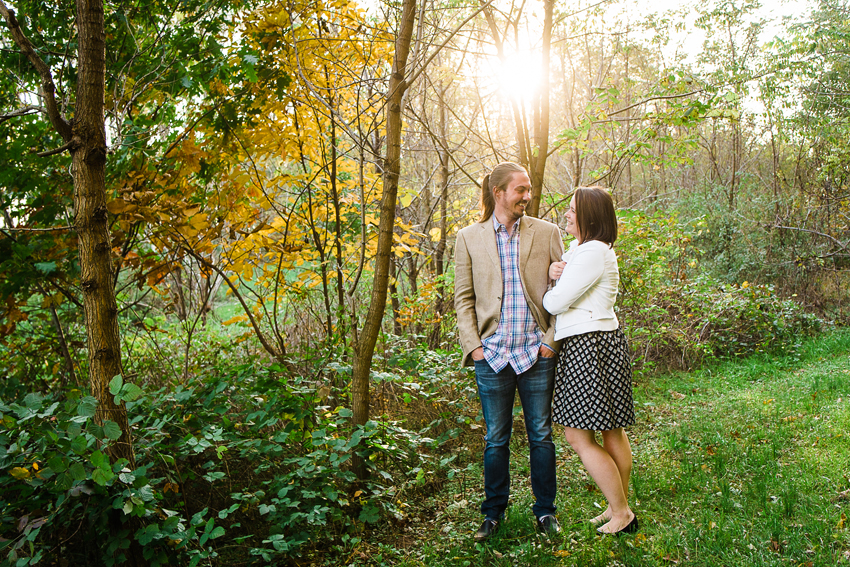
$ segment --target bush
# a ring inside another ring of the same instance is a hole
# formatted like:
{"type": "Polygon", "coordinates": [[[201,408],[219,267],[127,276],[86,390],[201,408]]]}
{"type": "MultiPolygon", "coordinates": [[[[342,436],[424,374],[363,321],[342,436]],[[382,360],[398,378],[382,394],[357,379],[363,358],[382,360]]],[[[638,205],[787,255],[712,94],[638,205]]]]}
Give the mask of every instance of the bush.
{"type": "Polygon", "coordinates": [[[726,359],[760,353],[789,353],[798,345],[803,337],[820,332],[823,322],[814,315],[806,312],[792,300],[778,297],[771,286],[750,285],[747,281],[740,285],[722,285],[706,276],[679,286],[665,286],[649,297],[645,304],[632,304],[623,318],[630,322],[626,329],[637,364],[687,369],[714,359],[726,359]]]}
{"type": "Polygon", "coordinates": [[[64,400],[29,393],[20,403],[0,404],[0,465],[8,474],[0,475],[0,503],[4,558],[0,565],[28,565],[55,558],[60,541],[66,548],[62,555],[76,563],[118,564],[129,553],[139,552],[152,565],[196,565],[202,560],[214,561],[222,549],[239,549],[264,565],[302,552],[305,544],[317,545],[385,518],[404,517],[403,492],[426,483],[451,461],[431,455],[440,443],[451,438],[445,431],[438,441],[429,436],[432,425],[412,432],[399,423],[371,421],[361,428],[351,425],[349,409],[326,407],[315,383],[285,374],[283,367],[244,365],[228,369],[211,369],[207,376],[188,386],[167,387],[134,399],[141,392],[115,378],[112,389],[127,402],[134,438],[137,469],[131,470],[126,461],[110,462],[107,448],[121,434],[115,423],[94,424],[96,400],[75,390],[64,400]],[[369,482],[356,482],[348,464],[356,452],[373,471],[369,482]]]}
{"type": "MultiPolygon", "coordinates": [[[[9,474],[0,476],[0,504],[3,541],[0,545],[5,554],[0,564],[19,567],[36,564],[56,550],[56,543],[76,537],[75,546],[84,556],[99,555],[96,561],[107,566],[123,562],[133,539],[146,546],[143,554],[152,566],[165,564],[188,551],[190,542],[199,540],[199,527],[204,527],[199,516],[188,522],[174,514],[168,515],[158,505],[159,496],[154,489],[161,479],[148,479],[149,464],[130,470],[125,459],[110,462],[108,446],[122,435],[116,423],[108,420],[101,426],[93,422],[97,400],[74,390],[62,401],[32,393],[27,395],[20,403],[0,404],[0,467],[9,474]],[[144,519],[145,526],[134,533],[135,519],[144,519]]],[[[118,377],[112,384],[113,394],[132,404],[139,391],[123,385],[118,377]]],[[[186,562],[193,565],[207,555],[194,549],[194,556],[186,562]]]]}
{"type": "Polygon", "coordinates": [[[618,315],[632,347],[635,362],[639,367],[692,368],[710,360],[730,358],[764,352],[786,352],[794,348],[802,337],[819,331],[823,322],[790,299],[778,297],[772,285],[726,284],[701,271],[703,253],[694,245],[707,224],[700,218],[684,224],[674,215],[636,211],[620,211],[620,236],[617,247],[621,278],[621,291],[618,303],[618,315]]]}

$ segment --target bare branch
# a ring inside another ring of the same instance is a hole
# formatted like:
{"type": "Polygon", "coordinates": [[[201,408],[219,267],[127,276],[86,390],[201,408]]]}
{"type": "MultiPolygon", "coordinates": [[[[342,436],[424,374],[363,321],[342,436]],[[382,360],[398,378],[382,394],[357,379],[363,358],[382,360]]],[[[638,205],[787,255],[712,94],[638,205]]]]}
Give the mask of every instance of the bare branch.
{"type": "Polygon", "coordinates": [[[802,232],[813,234],[824,237],[830,240],[844,251],[848,251],[847,244],[843,243],[831,235],[827,234],[817,231],[800,227],[795,227],[785,226],[774,224],[772,228],[802,232]]]}
{"type": "Polygon", "coordinates": [[[613,112],[608,113],[609,116],[613,116],[627,111],[650,102],[658,100],[665,100],[676,99],[690,96],[704,92],[706,89],[700,89],[689,92],[671,95],[667,95],[653,96],[613,112]]]}
{"type": "Polygon", "coordinates": [[[64,226],[62,227],[40,228],[14,227],[3,227],[1,231],[20,232],[50,232],[70,230],[75,230],[76,227],[72,226],[64,226]]]}
{"type": "Polygon", "coordinates": [[[33,105],[29,105],[4,114],[0,114],[0,124],[12,118],[24,116],[32,114],[36,112],[47,114],[46,109],[42,107],[33,105]]]}
{"type": "Polygon", "coordinates": [[[40,93],[44,101],[48,118],[55,129],[66,142],[71,140],[73,134],[70,123],[61,115],[56,102],[55,93],[56,89],[50,69],[36,52],[32,44],[22,31],[13,11],[8,8],[4,2],[0,0],[0,14],[5,18],[13,39],[35,68],[41,78],[40,93]]]}
{"type": "Polygon", "coordinates": [[[405,81],[406,85],[412,84],[429,65],[433,60],[446,46],[468,22],[487,9],[496,0],[490,0],[483,4],[468,17],[464,20],[451,31],[446,38],[422,64],[419,69],[412,73],[405,81]]]}
{"type": "Polygon", "coordinates": [[[55,149],[35,153],[39,157],[46,157],[54,155],[59,154],[67,150],[71,150],[75,148],[78,144],[76,140],[72,139],[60,147],[55,149]]]}

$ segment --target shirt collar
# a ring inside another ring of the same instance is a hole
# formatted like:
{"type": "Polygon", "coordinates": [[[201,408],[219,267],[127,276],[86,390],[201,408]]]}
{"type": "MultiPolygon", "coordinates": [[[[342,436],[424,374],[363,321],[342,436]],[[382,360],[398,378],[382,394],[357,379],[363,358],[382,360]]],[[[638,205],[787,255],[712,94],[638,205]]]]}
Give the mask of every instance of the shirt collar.
{"type": "MultiPolygon", "coordinates": [[[[494,231],[499,232],[500,227],[504,229],[507,233],[506,227],[503,224],[499,222],[494,214],[492,217],[494,231]]],[[[520,223],[523,217],[519,217],[513,226],[512,234],[518,233],[520,227],[520,223]]]]}

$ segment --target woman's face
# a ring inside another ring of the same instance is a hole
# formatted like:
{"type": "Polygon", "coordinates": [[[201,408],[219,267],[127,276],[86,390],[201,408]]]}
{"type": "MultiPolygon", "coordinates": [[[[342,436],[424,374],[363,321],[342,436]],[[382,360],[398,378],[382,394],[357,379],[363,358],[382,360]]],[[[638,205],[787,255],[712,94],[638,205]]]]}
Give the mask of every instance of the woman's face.
{"type": "Polygon", "coordinates": [[[571,200],[569,205],[569,209],[566,214],[566,231],[574,237],[580,240],[580,234],[577,222],[575,206],[576,200],[575,194],[571,200]]]}

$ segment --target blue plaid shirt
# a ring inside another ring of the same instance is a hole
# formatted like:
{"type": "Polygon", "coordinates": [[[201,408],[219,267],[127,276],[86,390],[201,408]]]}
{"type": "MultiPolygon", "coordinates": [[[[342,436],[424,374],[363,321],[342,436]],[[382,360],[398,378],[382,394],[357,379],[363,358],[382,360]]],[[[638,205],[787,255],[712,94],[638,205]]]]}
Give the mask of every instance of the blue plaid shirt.
{"type": "Polygon", "coordinates": [[[524,295],[519,271],[520,225],[521,218],[517,220],[509,237],[505,226],[499,223],[494,214],[493,221],[501,269],[503,286],[501,311],[499,324],[494,334],[482,340],[485,360],[495,372],[499,372],[509,364],[517,374],[527,371],[535,364],[543,337],[543,333],[535,322],[524,295]]]}

